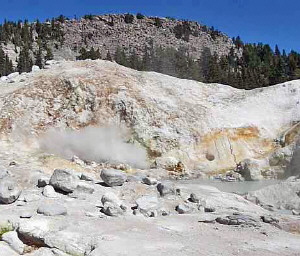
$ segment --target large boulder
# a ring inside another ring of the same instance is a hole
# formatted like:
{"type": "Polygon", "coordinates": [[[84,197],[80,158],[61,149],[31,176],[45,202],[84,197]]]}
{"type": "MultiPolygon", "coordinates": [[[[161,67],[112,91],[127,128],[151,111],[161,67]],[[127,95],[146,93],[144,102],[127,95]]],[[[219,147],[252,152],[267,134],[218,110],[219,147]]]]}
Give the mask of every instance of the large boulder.
{"type": "Polygon", "coordinates": [[[268,163],[265,162],[267,161],[262,160],[250,159],[246,159],[244,160],[238,164],[237,168],[237,172],[238,172],[244,177],[245,181],[255,181],[263,179],[262,172],[267,165],[268,167],[268,163]]]}
{"type": "Polygon", "coordinates": [[[77,186],[79,181],[79,177],[77,176],[73,170],[65,169],[56,169],[51,177],[50,181],[49,183],[56,189],[67,193],[71,193],[75,190],[77,186]]]}
{"type": "Polygon", "coordinates": [[[119,186],[123,185],[127,178],[127,175],[124,173],[118,170],[114,169],[104,169],[103,171],[102,169],[100,176],[106,185],[113,187],[114,186],[119,186]]]}
{"type": "Polygon", "coordinates": [[[3,178],[5,179],[0,180],[0,203],[5,204],[10,204],[16,201],[19,197],[21,193],[21,190],[17,183],[16,183],[12,180],[8,178],[3,178]]]}

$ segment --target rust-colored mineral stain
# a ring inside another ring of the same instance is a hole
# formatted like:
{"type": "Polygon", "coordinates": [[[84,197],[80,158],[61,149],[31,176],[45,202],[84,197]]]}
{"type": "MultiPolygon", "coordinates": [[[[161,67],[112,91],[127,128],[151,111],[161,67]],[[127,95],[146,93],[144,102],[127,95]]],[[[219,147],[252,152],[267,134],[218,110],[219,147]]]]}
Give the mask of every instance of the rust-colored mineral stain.
{"type": "Polygon", "coordinates": [[[259,138],[259,129],[256,127],[246,127],[244,128],[231,128],[221,129],[215,130],[210,133],[203,136],[202,139],[202,143],[206,144],[225,136],[234,141],[239,140],[248,140],[255,139],[259,138]]]}

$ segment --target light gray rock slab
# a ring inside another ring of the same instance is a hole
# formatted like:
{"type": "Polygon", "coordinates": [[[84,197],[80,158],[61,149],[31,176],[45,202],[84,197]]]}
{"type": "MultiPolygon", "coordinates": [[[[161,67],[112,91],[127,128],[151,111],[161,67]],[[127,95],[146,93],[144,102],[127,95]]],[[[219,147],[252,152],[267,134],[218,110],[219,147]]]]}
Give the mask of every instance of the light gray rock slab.
{"type": "Polygon", "coordinates": [[[37,213],[42,214],[46,216],[50,216],[65,215],[67,214],[67,210],[66,207],[61,204],[52,202],[44,202],[42,205],[41,204],[37,210],[37,213]]]}
{"type": "Polygon", "coordinates": [[[9,245],[4,242],[0,241],[0,255],[3,256],[18,256],[20,255],[9,246],[9,245]]]}
{"type": "Polygon", "coordinates": [[[159,207],[159,202],[157,197],[155,196],[144,196],[137,199],[136,202],[138,208],[142,214],[148,217],[154,214],[152,213],[157,210],[159,207]]]}
{"type": "Polygon", "coordinates": [[[23,254],[25,246],[21,240],[20,240],[16,231],[11,231],[2,235],[2,240],[8,244],[13,250],[20,254],[23,254]]]}

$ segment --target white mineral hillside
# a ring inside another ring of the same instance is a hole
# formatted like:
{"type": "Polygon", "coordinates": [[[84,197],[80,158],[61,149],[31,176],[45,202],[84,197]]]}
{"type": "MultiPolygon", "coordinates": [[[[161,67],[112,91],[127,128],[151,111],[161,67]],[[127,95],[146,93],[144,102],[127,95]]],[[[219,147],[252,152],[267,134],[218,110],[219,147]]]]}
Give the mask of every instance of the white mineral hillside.
{"type": "Polygon", "coordinates": [[[22,129],[23,133],[37,134],[52,127],[64,127],[79,128],[91,125],[95,126],[112,125],[125,125],[132,130],[133,138],[146,148],[150,157],[166,156],[173,156],[180,160],[191,169],[197,169],[205,171],[233,168],[238,162],[248,158],[262,159],[266,157],[279,146],[275,141],[281,137],[287,130],[300,120],[300,81],[292,81],[265,88],[248,91],[235,89],[229,86],[218,84],[206,84],[188,80],[184,80],[152,72],[140,72],[123,67],[117,64],[101,60],[95,61],[53,62],[46,69],[27,74],[13,75],[5,81],[1,81],[0,118],[0,128],[3,135],[12,134],[22,129]]]}

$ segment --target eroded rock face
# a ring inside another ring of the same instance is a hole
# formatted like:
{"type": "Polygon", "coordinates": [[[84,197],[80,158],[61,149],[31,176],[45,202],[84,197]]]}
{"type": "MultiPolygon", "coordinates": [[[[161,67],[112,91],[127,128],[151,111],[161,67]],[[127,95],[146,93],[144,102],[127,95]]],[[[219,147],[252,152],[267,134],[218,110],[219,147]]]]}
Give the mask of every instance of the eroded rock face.
{"type": "Polygon", "coordinates": [[[17,183],[9,178],[5,178],[0,180],[0,204],[10,204],[16,201],[19,197],[21,193],[21,190],[17,183]]]}
{"type": "Polygon", "coordinates": [[[73,192],[76,188],[78,184],[79,178],[74,172],[73,170],[63,169],[56,169],[51,177],[50,181],[49,183],[56,189],[60,190],[64,192],[69,193],[73,192]]]}
{"type": "Polygon", "coordinates": [[[127,178],[126,174],[118,170],[114,169],[104,169],[103,171],[102,169],[100,176],[101,178],[104,182],[106,184],[109,186],[113,187],[114,186],[119,186],[123,185],[127,178]]]}

